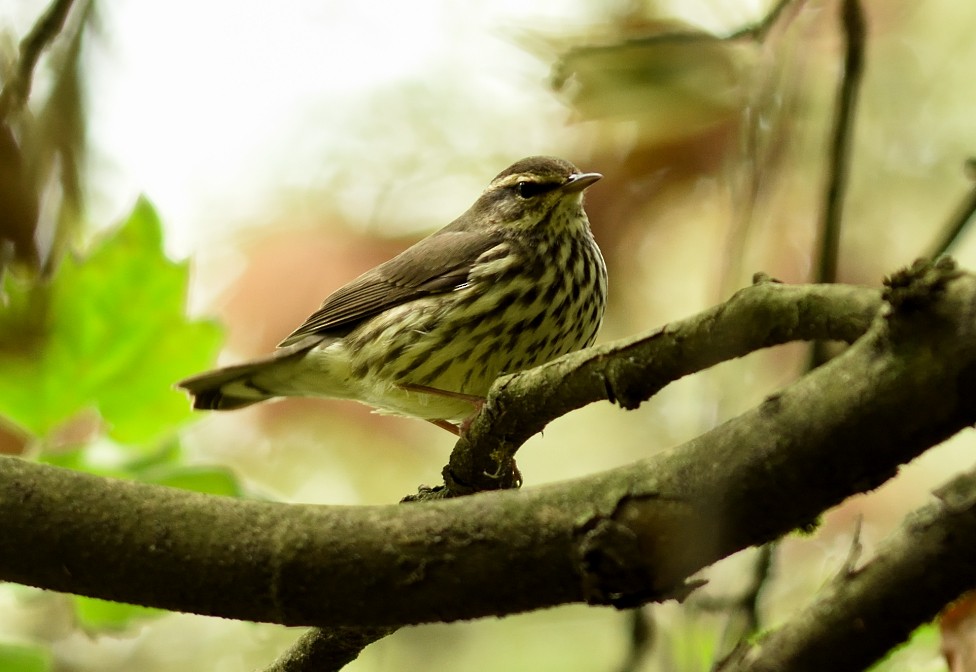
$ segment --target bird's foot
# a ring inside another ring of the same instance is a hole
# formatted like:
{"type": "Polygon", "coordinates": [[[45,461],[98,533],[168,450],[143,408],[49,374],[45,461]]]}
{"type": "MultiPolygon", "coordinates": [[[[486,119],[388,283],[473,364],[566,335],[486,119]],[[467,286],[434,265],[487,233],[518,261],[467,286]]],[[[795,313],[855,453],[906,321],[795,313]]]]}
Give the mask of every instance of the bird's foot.
{"type": "MultiPolygon", "coordinates": [[[[481,411],[487,401],[484,397],[440,389],[422,385],[408,383],[399,385],[403,390],[463,400],[473,405],[472,413],[458,424],[453,423],[443,419],[431,419],[427,421],[459,437],[466,435],[471,424],[481,411]]],[[[495,480],[505,480],[507,484],[502,487],[520,487],[522,483],[522,476],[514,459],[510,459],[508,470],[501,464],[495,473],[484,473],[489,478],[495,480]]]]}

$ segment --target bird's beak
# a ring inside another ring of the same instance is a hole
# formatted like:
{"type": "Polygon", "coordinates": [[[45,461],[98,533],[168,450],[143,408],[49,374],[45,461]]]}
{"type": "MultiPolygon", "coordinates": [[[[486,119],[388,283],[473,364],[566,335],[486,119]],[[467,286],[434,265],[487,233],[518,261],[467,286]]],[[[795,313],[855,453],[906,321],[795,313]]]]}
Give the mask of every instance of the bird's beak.
{"type": "Polygon", "coordinates": [[[575,193],[580,192],[590,186],[603,177],[601,173],[577,173],[570,176],[561,188],[565,193],[575,193]]]}

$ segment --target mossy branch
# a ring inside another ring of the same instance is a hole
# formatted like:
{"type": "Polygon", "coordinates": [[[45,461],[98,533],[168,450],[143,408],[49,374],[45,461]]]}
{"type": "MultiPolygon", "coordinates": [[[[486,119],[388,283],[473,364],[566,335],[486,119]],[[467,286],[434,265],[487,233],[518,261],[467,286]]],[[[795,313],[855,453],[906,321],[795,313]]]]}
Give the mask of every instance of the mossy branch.
{"type": "MultiPolygon", "coordinates": [[[[892,476],[900,465],[976,421],[976,278],[945,262],[918,265],[891,278],[885,291],[839,286],[787,287],[765,280],[712,310],[646,336],[587,351],[499,383],[479,424],[497,422],[498,436],[518,438],[565,410],[610,395],[631,407],[679,376],[751,350],[795,338],[858,339],[844,353],[742,415],[685,444],[634,464],[565,483],[398,506],[360,507],[307,506],[235,500],[101,478],[10,458],[0,459],[0,578],[45,588],[178,610],[254,621],[370,629],[378,633],[398,625],[502,615],[573,602],[626,607],[685,595],[698,584],[689,579],[696,571],[736,551],[813,523],[819,514],[854,493],[872,489],[892,476]]],[[[970,585],[970,572],[953,573],[957,562],[938,568],[950,592],[970,585]]],[[[952,539],[971,539],[972,516],[951,516],[952,539]]],[[[942,563],[944,553],[963,553],[946,542],[925,562],[942,563]]],[[[486,445],[482,434],[469,445],[486,445]]]]}

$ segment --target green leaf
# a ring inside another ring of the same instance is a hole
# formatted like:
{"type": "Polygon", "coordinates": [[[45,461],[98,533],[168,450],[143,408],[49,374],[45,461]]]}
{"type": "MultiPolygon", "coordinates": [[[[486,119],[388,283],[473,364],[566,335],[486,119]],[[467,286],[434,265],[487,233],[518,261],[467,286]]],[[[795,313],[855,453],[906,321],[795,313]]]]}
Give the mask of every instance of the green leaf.
{"type": "Polygon", "coordinates": [[[912,670],[916,672],[947,672],[946,664],[940,648],[941,642],[941,633],[939,627],[934,624],[924,624],[915,630],[907,641],[887,653],[884,657],[869,668],[869,672],[896,672],[906,670],[912,670]]]}
{"type": "Polygon", "coordinates": [[[4,283],[6,303],[0,310],[0,413],[34,434],[42,437],[83,410],[94,407],[105,421],[110,436],[121,443],[145,445],[157,439],[190,416],[189,404],[172,385],[183,377],[207,367],[214,360],[221,336],[214,323],[188,320],[184,314],[188,277],[187,265],[167,260],[162,248],[162,226],[151,203],[142,198],[120,228],[96,245],[85,259],[66,258],[48,285],[28,285],[8,276],[4,283]]]}
{"type": "Polygon", "coordinates": [[[47,464],[77,471],[82,471],[111,478],[129,479],[208,494],[238,498],[244,496],[244,489],[232,471],[221,466],[199,465],[185,466],[183,453],[179,444],[175,441],[164,444],[154,452],[144,452],[136,455],[131,459],[115,464],[109,464],[91,459],[91,451],[82,448],[61,452],[53,452],[39,456],[39,460],[47,464]]]}
{"type": "Polygon", "coordinates": [[[52,657],[49,651],[43,648],[26,644],[0,643],[0,670],[7,672],[47,672],[52,669],[52,657]]]}
{"type": "Polygon", "coordinates": [[[145,471],[137,475],[140,481],[209,494],[232,497],[241,497],[243,493],[239,483],[233,474],[227,469],[221,467],[199,466],[168,466],[145,471]]]}
{"type": "Polygon", "coordinates": [[[80,596],[72,596],[74,603],[76,616],[84,629],[90,632],[95,632],[108,629],[113,630],[122,630],[129,626],[134,620],[157,617],[168,612],[163,610],[80,596]]]}

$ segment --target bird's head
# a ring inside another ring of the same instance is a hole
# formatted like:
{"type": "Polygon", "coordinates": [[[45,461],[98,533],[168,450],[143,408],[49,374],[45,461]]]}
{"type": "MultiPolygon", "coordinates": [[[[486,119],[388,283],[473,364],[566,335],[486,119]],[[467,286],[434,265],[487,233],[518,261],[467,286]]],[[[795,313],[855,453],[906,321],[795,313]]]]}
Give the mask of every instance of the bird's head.
{"type": "Polygon", "coordinates": [[[503,227],[511,231],[531,229],[540,226],[557,226],[564,222],[586,222],[582,209],[582,192],[602,177],[600,173],[584,173],[571,163],[560,158],[544,156],[535,156],[520,160],[504,170],[495,177],[467,214],[475,220],[493,227],[503,227]]]}

